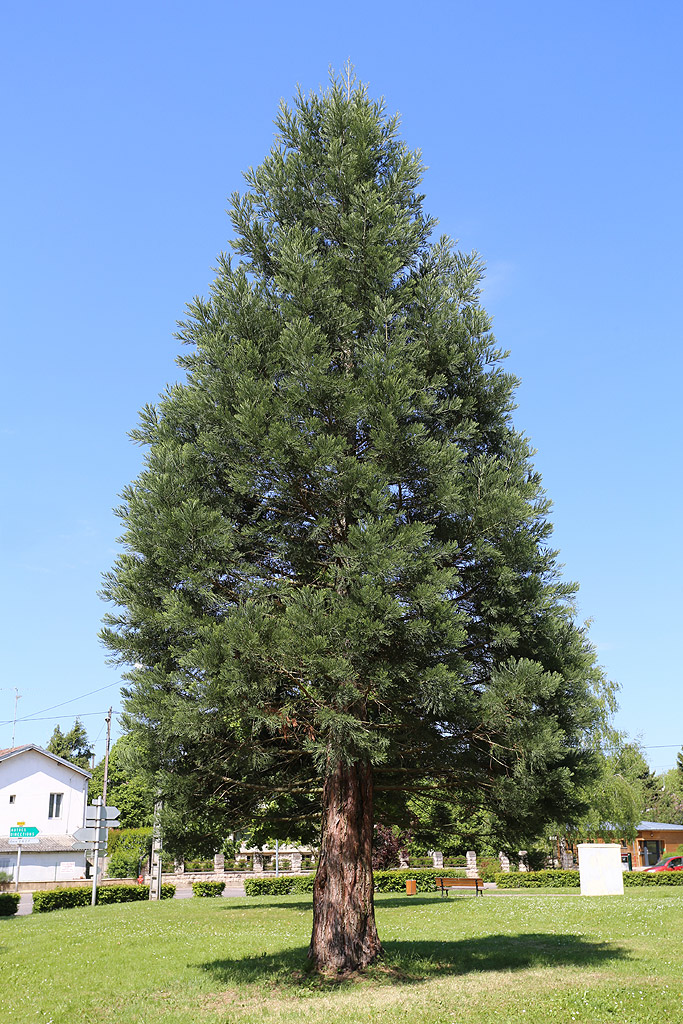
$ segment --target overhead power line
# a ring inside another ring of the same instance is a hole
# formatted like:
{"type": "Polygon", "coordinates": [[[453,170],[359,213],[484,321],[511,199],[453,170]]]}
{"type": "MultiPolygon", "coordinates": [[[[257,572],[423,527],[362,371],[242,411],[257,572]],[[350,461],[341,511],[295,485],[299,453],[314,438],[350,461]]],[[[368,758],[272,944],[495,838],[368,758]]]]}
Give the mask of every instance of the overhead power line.
{"type": "MultiPolygon", "coordinates": [[[[28,721],[47,712],[67,705],[75,702],[93,694],[101,692],[113,686],[121,686],[120,682],[113,682],[102,687],[95,689],[77,697],[67,700],[18,719],[15,721],[28,721]]],[[[0,722],[0,726],[4,725],[11,724],[12,720],[0,722]]]]}
{"type": "MultiPolygon", "coordinates": [[[[107,710],[100,712],[78,713],[71,715],[53,717],[55,716],[33,717],[29,721],[54,721],[54,722],[71,720],[73,718],[93,717],[106,716],[107,710]]],[[[0,725],[7,725],[12,723],[6,723],[2,722],[0,725]]],[[[23,721],[23,719],[18,719],[18,721],[23,721]]],[[[117,709],[116,714],[120,713],[117,709]]]]}

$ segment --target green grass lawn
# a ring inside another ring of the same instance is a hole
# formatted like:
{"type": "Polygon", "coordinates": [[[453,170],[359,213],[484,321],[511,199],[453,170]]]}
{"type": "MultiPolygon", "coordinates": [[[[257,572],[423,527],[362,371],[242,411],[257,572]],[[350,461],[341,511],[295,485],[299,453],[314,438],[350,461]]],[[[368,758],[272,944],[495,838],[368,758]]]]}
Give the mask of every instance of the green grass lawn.
{"type": "Polygon", "coordinates": [[[474,1024],[505,1021],[561,1024],[574,1020],[587,1024],[683,1021],[683,894],[680,890],[630,891],[622,897],[585,898],[575,893],[522,892],[450,897],[386,895],[377,897],[378,924],[386,950],[385,962],[360,979],[326,983],[306,975],[305,955],[311,924],[310,897],[175,901],[82,908],[23,918],[0,919],[0,1021],[4,1024],[194,1024],[289,1022],[410,1022],[414,1024],[474,1024]]]}

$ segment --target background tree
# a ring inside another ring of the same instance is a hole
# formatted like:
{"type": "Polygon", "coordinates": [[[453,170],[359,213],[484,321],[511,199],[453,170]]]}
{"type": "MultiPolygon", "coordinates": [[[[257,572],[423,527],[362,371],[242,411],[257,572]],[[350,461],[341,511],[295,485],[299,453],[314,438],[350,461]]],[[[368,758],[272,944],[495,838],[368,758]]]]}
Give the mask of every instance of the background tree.
{"type": "Polygon", "coordinates": [[[431,241],[434,221],[422,212],[421,159],[398,138],[398,122],[350,76],[279,111],[275,146],[261,166],[246,175],[248,190],[231,198],[236,264],[221,254],[210,298],[194,300],[178,337],[191,348],[179,361],[188,376],[143,411],[135,439],[147,447],[145,470],[123,494],[124,552],[106,578],[104,596],[116,605],[102,634],[115,658],[130,665],[126,721],[173,814],[210,835],[212,817],[238,828],[260,818],[271,835],[301,822],[321,829],[310,956],[316,968],[349,970],[369,964],[381,951],[373,907],[372,848],[374,814],[401,827],[410,822],[410,797],[457,792],[467,804],[487,807],[514,834],[556,819],[577,800],[577,787],[594,772],[594,757],[582,741],[596,714],[590,686],[599,676],[585,632],[573,619],[573,586],[561,581],[551,548],[547,501],[526,440],[511,424],[516,379],[503,371],[488,317],[479,304],[480,258],[457,251],[446,237],[431,241]]]}
{"type": "Polygon", "coordinates": [[[60,726],[56,725],[46,748],[50,752],[85,769],[89,769],[93,753],[93,749],[88,740],[86,729],[77,717],[72,727],[66,733],[62,733],[60,726]]]}
{"type": "MultiPolygon", "coordinates": [[[[121,827],[125,829],[137,829],[153,825],[154,787],[148,775],[138,770],[136,766],[137,760],[133,747],[134,741],[131,736],[124,735],[113,744],[110,750],[108,771],[107,804],[119,808],[121,827]]],[[[104,758],[95,766],[89,788],[91,800],[102,796],[104,776],[104,758]]]]}

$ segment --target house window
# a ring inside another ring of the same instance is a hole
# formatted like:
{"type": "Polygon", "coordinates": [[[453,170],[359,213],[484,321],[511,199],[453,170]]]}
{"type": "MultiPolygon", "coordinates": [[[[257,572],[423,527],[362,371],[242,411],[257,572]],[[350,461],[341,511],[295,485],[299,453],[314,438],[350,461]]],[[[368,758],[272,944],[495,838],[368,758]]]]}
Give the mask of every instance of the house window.
{"type": "Polygon", "coordinates": [[[48,818],[60,818],[61,816],[63,793],[51,793],[49,799],[49,809],[48,818]]]}
{"type": "Polygon", "coordinates": [[[9,802],[10,804],[14,804],[16,800],[16,796],[15,794],[11,794],[9,797],[9,802]]]}

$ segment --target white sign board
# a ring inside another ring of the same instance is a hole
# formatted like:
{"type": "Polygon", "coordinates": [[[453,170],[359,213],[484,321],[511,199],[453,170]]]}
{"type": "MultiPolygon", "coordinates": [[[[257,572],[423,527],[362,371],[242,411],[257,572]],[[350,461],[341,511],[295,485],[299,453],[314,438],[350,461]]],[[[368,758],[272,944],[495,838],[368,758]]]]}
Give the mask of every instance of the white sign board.
{"type": "Polygon", "coordinates": [[[623,895],[624,889],[620,844],[596,843],[578,844],[581,895],[623,895]]]}

